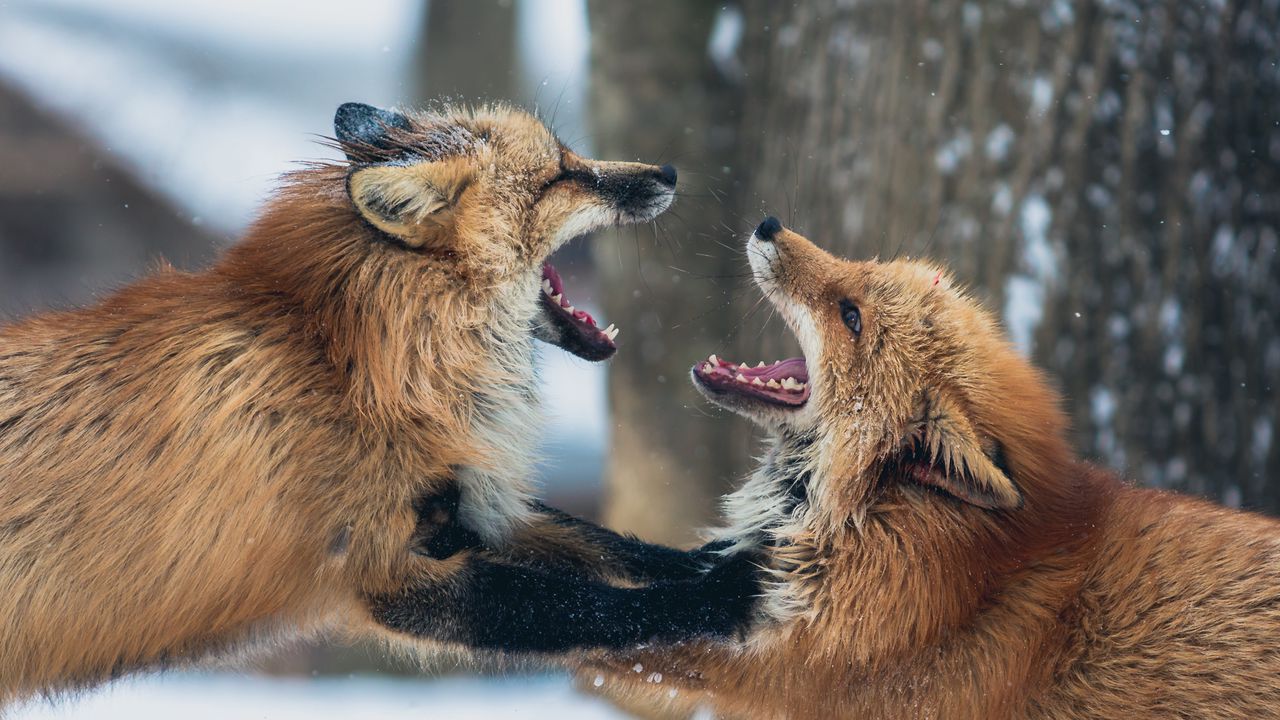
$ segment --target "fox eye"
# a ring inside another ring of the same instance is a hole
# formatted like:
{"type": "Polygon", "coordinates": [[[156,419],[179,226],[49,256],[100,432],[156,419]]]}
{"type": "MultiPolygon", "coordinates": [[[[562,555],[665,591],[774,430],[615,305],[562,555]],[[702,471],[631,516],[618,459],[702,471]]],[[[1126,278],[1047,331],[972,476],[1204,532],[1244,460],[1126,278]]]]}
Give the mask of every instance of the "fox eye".
{"type": "Polygon", "coordinates": [[[855,336],[860,336],[862,329],[862,323],[860,311],[856,305],[847,299],[840,300],[840,307],[842,319],[845,325],[853,332],[855,336]]]}

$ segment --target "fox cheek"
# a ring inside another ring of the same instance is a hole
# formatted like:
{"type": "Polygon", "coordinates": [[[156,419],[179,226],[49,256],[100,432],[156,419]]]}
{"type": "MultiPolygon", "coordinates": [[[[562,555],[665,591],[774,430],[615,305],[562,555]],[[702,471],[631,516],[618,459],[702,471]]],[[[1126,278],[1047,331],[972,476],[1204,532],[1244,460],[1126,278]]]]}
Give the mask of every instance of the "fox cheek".
{"type": "Polygon", "coordinates": [[[1023,496],[1007,467],[1001,446],[997,443],[988,451],[958,403],[946,394],[932,391],[924,394],[906,441],[893,465],[901,474],[902,479],[937,489],[966,503],[989,510],[1016,510],[1023,505],[1023,496]]]}
{"type": "Polygon", "coordinates": [[[592,196],[565,191],[561,197],[545,197],[539,205],[536,226],[539,230],[538,235],[544,239],[552,250],[575,238],[596,230],[616,225],[616,215],[612,210],[592,196]]]}

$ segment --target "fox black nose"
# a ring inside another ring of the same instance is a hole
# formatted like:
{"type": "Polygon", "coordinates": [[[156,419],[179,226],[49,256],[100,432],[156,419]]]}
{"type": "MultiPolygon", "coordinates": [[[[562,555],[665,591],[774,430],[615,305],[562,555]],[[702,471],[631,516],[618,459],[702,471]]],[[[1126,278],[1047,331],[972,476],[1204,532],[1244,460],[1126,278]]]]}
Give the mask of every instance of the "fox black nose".
{"type": "Polygon", "coordinates": [[[677,182],[677,172],[674,166],[665,163],[659,170],[660,176],[664,183],[673,186],[675,186],[677,182]]]}
{"type": "Polygon", "coordinates": [[[755,232],[755,236],[764,241],[772,241],[775,236],[781,231],[782,225],[776,217],[768,216],[757,228],[755,232]]]}

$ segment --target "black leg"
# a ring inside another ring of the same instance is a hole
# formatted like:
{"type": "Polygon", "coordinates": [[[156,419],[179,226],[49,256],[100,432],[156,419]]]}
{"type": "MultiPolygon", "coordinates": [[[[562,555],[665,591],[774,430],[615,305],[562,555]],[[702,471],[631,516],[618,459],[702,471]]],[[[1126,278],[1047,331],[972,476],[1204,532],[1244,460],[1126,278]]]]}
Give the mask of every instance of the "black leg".
{"type": "Polygon", "coordinates": [[[475,556],[469,557],[463,569],[447,582],[412,588],[393,595],[370,598],[370,606],[374,619],[390,629],[421,637],[464,644],[471,647],[515,652],[552,653],[591,648],[621,649],[645,642],[676,642],[704,636],[729,637],[746,628],[752,617],[761,576],[753,558],[744,553],[725,559],[695,579],[631,589],[615,587],[574,574],[559,573],[545,568],[510,565],[475,556]]]}
{"type": "MultiPolygon", "coordinates": [[[[539,502],[534,508],[550,522],[570,531],[587,547],[592,555],[603,558],[615,575],[632,582],[645,583],[696,578],[721,560],[719,552],[733,545],[732,541],[717,541],[689,551],[685,551],[643,541],[633,536],[622,535],[539,502]]],[[[571,555],[530,557],[521,555],[521,547],[515,546],[508,555],[518,561],[572,572],[579,570],[580,564],[571,555]]]]}

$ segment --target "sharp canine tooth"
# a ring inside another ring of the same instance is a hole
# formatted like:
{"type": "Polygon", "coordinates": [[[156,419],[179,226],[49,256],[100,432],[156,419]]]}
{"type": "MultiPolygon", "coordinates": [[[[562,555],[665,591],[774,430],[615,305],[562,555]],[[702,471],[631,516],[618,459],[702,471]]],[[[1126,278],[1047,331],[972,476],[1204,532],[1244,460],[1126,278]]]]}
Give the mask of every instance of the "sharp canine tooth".
{"type": "Polygon", "coordinates": [[[761,379],[757,377],[757,378],[752,379],[751,384],[757,386],[763,386],[766,384],[765,383],[761,381],[761,379]]]}
{"type": "Polygon", "coordinates": [[[719,365],[718,360],[715,354],[714,353],[709,356],[708,361],[714,365],[719,365]]]}
{"type": "Polygon", "coordinates": [[[609,328],[604,331],[610,340],[615,340],[620,330],[611,324],[609,328]]]}
{"type": "Polygon", "coordinates": [[[565,309],[571,314],[575,312],[575,307],[571,305],[567,305],[566,304],[565,309]]]}
{"type": "Polygon", "coordinates": [[[558,304],[560,304],[562,300],[563,296],[562,294],[551,294],[551,299],[558,304]]]}
{"type": "Polygon", "coordinates": [[[765,363],[763,361],[759,361],[756,367],[758,368],[762,368],[766,367],[765,363]]]}
{"type": "Polygon", "coordinates": [[[545,293],[549,295],[553,294],[553,288],[549,280],[543,280],[542,284],[542,288],[545,293]]]}
{"type": "Polygon", "coordinates": [[[702,368],[702,370],[705,374],[709,374],[713,372],[714,366],[710,363],[705,363],[702,368]]]}
{"type": "Polygon", "coordinates": [[[781,387],[780,382],[779,384],[777,380],[771,379],[766,383],[768,387],[776,389],[781,387]]]}
{"type": "Polygon", "coordinates": [[[741,373],[739,372],[736,377],[735,379],[740,382],[748,382],[747,378],[741,373]]]}

